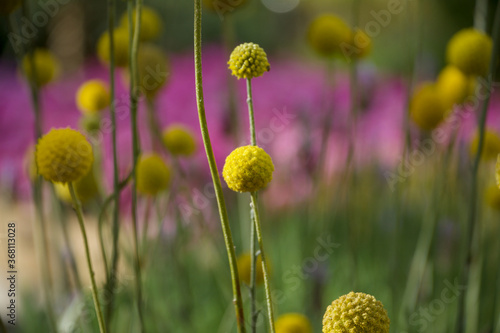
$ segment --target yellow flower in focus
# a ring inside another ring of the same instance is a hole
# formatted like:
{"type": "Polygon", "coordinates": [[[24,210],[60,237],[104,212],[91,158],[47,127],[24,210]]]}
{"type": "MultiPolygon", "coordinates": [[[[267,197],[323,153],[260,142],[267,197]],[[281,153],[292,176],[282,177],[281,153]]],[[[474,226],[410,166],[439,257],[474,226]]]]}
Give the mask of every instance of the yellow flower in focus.
{"type": "Polygon", "coordinates": [[[223,169],[223,176],[230,189],[237,192],[255,192],[265,187],[272,179],[272,175],[274,170],[274,166],[271,157],[260,147],[248,145],[235,149],[226,159],[223,169]]]}
{"type": "Polygon", "coordinates": [[[437,79],[436,84],[436,88],[438,92],[441,96],[445,104],[448,111],[453,108],[454,105],[458,105],[463,103],[466,98],[469,94],[470,85],[471,80],[466,76],[457,68],[451,65],[448,65],[441,71],[437,79]]]}
{"type": "MultiPolygon", "coordinates": [[[[114,43],[114,56],[115,66],[120,67],[125,67],[128,65],[129,57],[129,34],[127,29],[121,28],[117,28],[113,31],[114,43]]],[[[101,62],[105,64],[109,65],[110,59],[110,38],[108,31],[107,31],[102,34],[97,43],[97,55],[101,62]]]]}
{"type": "Polygon", "coordinates": [[[81,85],[78,90],[76,96],[76,102],[79,110],[84,114],[94,114],[106,108],[110,105],[110,96],[109,89],[106,83],[100,80],[89,80],[81,85]]]}
{"type": "Polygon", "coordinates": [[[184,126],[179,124],[173,124],[166,128],[163,132],[162,136],[163,142],[166,147],[172,155],[177,156],[190,156],[194,154],[196,150],[196,143],[195,139],[194,134],[191,130],[184,126]]]}
{"type": "Polygon", "coordinates": [[[233,76],[236,76],[238,79],[243,78],[250,79],[261,76],[266,72],[270,70],[270,66],[265,51],[258,45],[254,43],[245,43],[238,45],[232,52],[228,64],[233,76]]]}
{"type": "Polygon", "coordinates": [[[208,9],[222,15],[232,12],[236,9],[242,7],[245,3],[246,5],[247,0],[203,0],[203,3],[207,9],[208,9]]]}
{"type": "MultiPolygon", "coordinates": [[[[149,7],[143,6],[141,12],[140,41],[149,41],[154,39],[158,37],[160,33],[162,28],[162,24],[161,19],[157,12],[153,9],[149,7]]],[[[127,12],[122,15],[121,21],[121,26],[128,31],[129,23],[128,16],[127,12]]],[[[135,27],[136,11],[134,8],[133,13],[133,23],[135,27]]]]}
{"type": "MultiPolygon", "coordinates": [[[[248,285],[252,284],[251,283],[251,253],[246,253],[241,255],[237,259],[237,265],[238,269],[239,279],[248,285]]],[[[256,261],[256,285],[262,284],[264,280],[262,266],[262,260],[259,254],[256,261]]],[[[269,262],[268,265],[269,267],[269,262]]]]}
{"type": "Polygon", "coordinates": [[[310,45],[315,51],[324,56],[328,56],[341,55],[343,48],[349,47],[353,47],[352,42],[352,33],[350,27],[340,18],[331,14],[325,14],[319,16],[312,21],[309,27],[307,39],[310,45]]]}
{"type": "Polygon", "coordinates": [[[323,333],[389,333],[390,325],[390,320],[382,303],[369,294],[349,292],[351,293],[340,297],[329,305],[323,317],[323,333]]]}
{"type": "Polygon", "coordinates": [[[420,87],[413,95],[410,106],[410,115],[415,124],[416,124],[423,130],[430,131],[437,127],[444,119],[447,113],[447,109],[446,104],[437,89],[435,85],[431,83],[427,83],[420,87]]]}
{"type": "MultiPolygon", "coordinates": [[[[90,170],[85,176],[75,182],[74,183],[75,192],[79,200],[83,204],[96,197],[98,193],[98,186],[94,174],[93,170],[90,170]]],[[[71,196],[68,185],[67,183],[54,183],[56,194],[62,201],[69,203],[73,203],[71,196]]]]}
{"type": "Polygon", "coordinates": [[[150,195],[154,196],[168,187],[170,180],[170,170],[163,160],[159,155],[153,153],[147,155],[141,156],[137,165],[137,190],[145,195],[150,195]]]}
{"type": "Polygon", "coordinates": [[[46,179],[53,182],[60,182],[64,183],[77,181],[87,174],[90,170],[93,162],[93,154],[91,145],[81,133],[75,130],[68,128],[54,129],[40,138],[36,147],[36,161],[38,172],[46,179]]]}
{"type": "Polygon", "coordinates": [[[297,313],[289,313],[279,317],[276,322],[276,333],[313,333],[312,328],[310,323],[307,317],[301,314],[297,313]]]}
{"type": "Polygon", "coordinates": [[[2,2],[0,4],[0,14],[9,14],[15,10],[21,5],[22,1],[23,0],[2,0],[2,2]]]}
{"type": "Polygon", "coordinates": [[[153,99],[161,89],[167,84],[169,77],[169,63],[166,54],[159,48],[151,44],[145,44],[140,46],[138,54],[138,63],[139,81],[138,83],[142,91],[149,99],[153,99]]]}
{"type": "Polygon", "coordinates": [[[451,38],[447,46],[447,59],[449,63],[455,66],[463,72],[464,74],[474,76],[486,76],[487,72],[488,72],[492,49],[492,41],[490,37],[482,32],[473,28],[467,28],[459,31],[451,38]]]}
{"type": "MultiPolygon", "coordinates": [[[[486,129],[484,134],[483,147],[481,157],[482,160],[487,161],[495,160],[500,152],[500,138],[496,131],[490,129],[486,129]]],[[[473,138],[470,145],[470,154],[474,157],[477,153],[477,149],[479,142],[479,133],[476,133],[473,138]]]]}
{"type": "Polygon", "coordinates": [[[33,55],[33,62],[35,66],[35,73],[32,68],[32,63],[29,54],[25,55],[22,61],[22,65],[24,73],[29,80],[34,80],[36,75],[36,84],[41,87],[51,82],[56,76],[59,68],[58,63],[56,59],[52,54],[52,53],[45,49],[35,49],[33,55]]]}

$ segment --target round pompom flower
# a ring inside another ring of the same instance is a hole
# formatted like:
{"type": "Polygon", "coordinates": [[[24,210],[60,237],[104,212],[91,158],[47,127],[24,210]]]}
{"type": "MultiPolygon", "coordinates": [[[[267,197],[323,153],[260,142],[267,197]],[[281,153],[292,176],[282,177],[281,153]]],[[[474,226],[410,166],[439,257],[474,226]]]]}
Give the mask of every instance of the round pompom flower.
{"type": "Polygon", "coordinates": [[[341,53],[345,48],[350,46],[353,47],[352,42],[352,33],[350,27],[340,18],[334,15],[329,14],[325,14],[319,16],[312,21],[309,27],[307,38],[310,45],[315,51],[324,56],[333,56],[341,53]]]}
{"type": "Polygon", "coordinates": [[[217,13],[221,15],[232,12],[236,9],[239,8],[244,5],[247,1],[248,0],[236,0],[238,1],[232,0],[203,0],[203,4],[204,4],[206,8],[217,13]]]}
{"type": "MultiPolygon", "coordinates": [[[[251,253],[245,253],[240,255],[237,259],[237,263],[239,279],[245,283],[250,286],[251,282],[251,253]]],[[[262,266],[262,258],[258,254],[256,262],[256,285],[262,284],[264,280],[262,266]]],[[[268,264],[269,267],[269,263],[268,264]]]]}
{"type": "Polygon", "coordinates": [[[2,2],[0,4],[0,14],[9,14],[15,10],[21,5],[22,1],[20,0],[2,0],[2,2]]]}
{"type": "MultiPolygon", "coordinates": [[[[160,33],[162,28],[162,24],[161,19],[157,12],[153,9],[149,7],[143,6],[141,12],[140,41],[149,41],[154,39],[158,37],[160,33]]],[[[125,13],[121,19],[121,26],[127,30],[129,25],[128,14],[129,13],[125,13]]],[[[133,11],[133,23],[135,27],[136,13],[136,8],[133,11]]]]}
{"type": "Polygon", "coordinates": [[[170,170],[163,160],[159,155],[153,153],[147,155],[141,156],[137,165],[137,190],[143,194],[153,196],[164,190],[168,187],[170,180],[170,170]]]}
{"type": "MultiPolygon", "coordinates": [[[[113,30],[114,44],[114,56],[115,66],[120,67],[125,67],[128,65],[129,57],[129,34],[126,28],[118,28],[113,30]]],[[[102,34],[97,43],[97,55],[101,62],[105,64],[110,64],[110,37],[108,31],[107,31],[102,34]]]]}
{"type": "Polygon", "coordinates": [[[388,333],[390,326],[390,320],[381,302],[377,300],[370,294],[350,292],[349,294],[342,296],[333,302],[328,306],[323,318],[323,333],[388,333]]]}
{"type": "Polygon", "coordinates": [[[467,28],[459,31],[451,38],[447,46],[447,59],[449,63],[457,67],[466,75],[479,76],[485,76],[488,72],[492,49],[492,41],[490,37],[482,32],[473,28],[467,28]]]}
{"type": "MultiPolygon", "coordinates": [[[[91,169],[87,174],[80,179],[74,182],[74,186],[75,192],[78,198],[82,204],[87,202],[92,199],[96,197],[98,193],[98,186],[94,174],[94,173],[91,169]]],[[[73,202],[67,183],[54,183],[56,194],[62,201],[69,203],[73,202]]]]}
{"type": "Polygon", "coordinates": [[[58,70],[58,63],[52,53],[45,49],[35,49],[33,55],[33,61],[35,69],[35,73],[33,70],[30,55],[25,55],[22,61],[23,70],[28,79],[34,80],[36,75],[36,84],[40,87],[45,85],[49,83],[56,77],[58,70]]]}
{"type": "Polygon", "coordinates": [[[81,85],[78,90],[76,96],[76,102],[79,110],[84,114],[94,114],[104,109],[109,106],[110,102],[110,95],[108,87],[106,83],[100,80],[89,80],[81,85]]]}
{"type": "Polygon", "coordinates": [[[274,166],[271,157],[260,147],[248,145],[235,149],[226,159],[223,169],[223,176],[230,189],[237,192],[255,192],[265,187],[272,179],[272,175],[274,170],[274,166]]]}
{"type": "Polygon", "coordinates": [[[312,328],[310,323],[307,317],[301,314],[297,313],[289,313],[283,315],[278,318],[275,324],[276,326],[276,333],[313,333],[312,328]]]}
{"type": "Polygon", "coordinates": [[[169,77],[169,63],[166,54],[157,46],[150,44],[145,44],[140,46],[138,54],[138,63],[137,63],[139,75],[139,81],[138,83],[143,93],[150,99],[154,98],[161,89],[167,84],[169,77]]]}
{"type": "Polygon", "coordinates": [[[68,128],[62,128],[60,129],[53,129],[48,133],[40,138],[36,147],[36,161],[38,173],[46,179],[50,181],[63,183],[76,181],[83,177],[90,171],[93,161],[93,156],[92,147],[83,134],[75,130],[68,128]]]}
{"type": "MultiPolygon", "coordinates": [[[[500,154],[500,138],[498,134],[494,131],[490,129],[486,129],[484,135],[483,145],[481,159],[487,161],[491,161],[497,158],[498,154],[500,154]]],[[[473,138],[470,145],[470,152],[471,156],[475,156],[477,153],[477,149],[479,142],[479,133],[476,133],[473,138]]]]}
{"type": "Polygon", "coordinates": [[[454,105],[462,104],[468,95],[470,91],[471,79],[461,72],[456,66],[448,65],[442,70],[438,76],[436,83],[436,88],[438,92],[441,96],[448,110],[452,109],[454,105]]]}
{"type": "Polygon", "coordinates": [[[194,154],[196,150],[196,143],[193,132],[185,126],[178,124],[173,124],[166,128],[163,132],[162,136],[163,142],[166,147],[171,154],[175,156],[190,156],[194,154]]]}
{"type": "Polygon", "coordinates": [[[447,114],[447,109],[446,104],[436,88],[434,84],[428,83],[420,87],[415,93],[412,98],[410,106],[410,114],[412,119],[421,129],[429,131],[437,127],[444,119],[447,114]]]}
{"type": "Polygon", "coordinates": [[[261,76],[266,72],[270,70],[270,66],[265,51],[258,45],[254,43],[244,43],[236,47],[231,54],[228,62],[229,68],[232,72],[232,75],[236,76],[238,79],[243,78],[250,79],[261,76]]]}

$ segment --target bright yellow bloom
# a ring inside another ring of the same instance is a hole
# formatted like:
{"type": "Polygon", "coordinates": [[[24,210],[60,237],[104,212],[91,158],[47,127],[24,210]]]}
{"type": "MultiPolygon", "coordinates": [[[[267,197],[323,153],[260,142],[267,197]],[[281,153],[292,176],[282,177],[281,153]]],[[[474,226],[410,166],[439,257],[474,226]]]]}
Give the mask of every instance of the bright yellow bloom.
{"type": "Polygon", "coordinates": [[[232,12],[236,9],[239,8],[245,4],[246,4],[247,0],[203,0],[203,4],[205,5],[208,10],[214,11],[223,15],[223,14],[232,12]]]}
{"type": "Polygon", "coordinates": [[[382,303],[369,294],[349,292],[351,293],[340,297],[329,305],[323,317],[323,333],[389,333],[390,321],[382,303]]]}
{"type": "Polygon", "coordinates": [[[110,96],[109,89],[106,83],[100,80],[89,80],[81,85],[78,90],[76,96],[76,102],[79,109],[82,113],[87,114],[94,114],[106,108],[110,105],[110,96]]]}
{"type": "MultiPolygon", "coordinates": [[[[149,7],[143,6],[141,12],[140,41],[149,41],[154,39],[158,37],[162,29],[162,24],[161,19],[157,12],[153,9],[149,7]]],[[[127,30],[129,26],[128,13],[124,13],[121,19],[121,26],[127,30]]],[[[133,23],[135,27],[136,11],[134,8],[133,13],[133,23]]]]}
{"type": "Polygon", "coordinates": [[[137,190],[143,194],[154,196],[168,187],[170,180],[170,170],[163,160],[159,155],[153,153],[147,155],[141,156],[137,165],[137,190]]]}
{"type": "Polygon", "coordinates": [[[270,70],[270,66],[265,51],[258,45],[254,43],[244,43],[236,47],[231,54],[228,62],[229,68],[232,72],[232,75],[237,77],[238,79],[242,78],[246,78],[250,79],[261,76],[266,72],[270,70]]]}
{"type": "Polygon", "coordinates": [[[451,38],[447,46],[447,58],[449,63],[457,67],[466,75],[479,76],[486,76],[489,66],[492,50],[492,41],[490,37],[482,32],[473,28],[467,28],[459,31],[451,38]]]}
{"type": "MultiPolygon", "coordinates": [[[[75,182],[74,183],[75,192],[81,203],[85,203],[94,198],[95,198],[98,193],[98,186],[93,172],[92,170],[80,179],[75,182]]],[[[67,183],[54,183],[56,194],[62,201],[69,203],[73,203],[71,196],[68,185],[67,183]]]]}
{"type": "Polygon", "coordinates": [[[145,44],[140,46],[138,54],[138,63],[139,81],[138,83],[142,91],[149,99],[153,99],[157,94],[169,81],[169,63],[166,54],[157,46],[150,44],[145,44]]]}
{"type": "Polygon", "coordinates": [[[272,179],[272,175],[274,170],[274,166],[271,157],[260,147],[250,145],[237,148],[227,157],[223,169],[223,176],[230,189],[237,192],[255,192],[265,187],[272,179]]]}
{"type": "Polygon", "coordinates": [[[276,322],[276,333],[313,333],[312,328],[310,323],[307,317],[301,314],[297,313],[289,313],[279,317],[276,322]]]}
{"type": "MultiPolygon", "coordinates": [[[[113,31],[114,43],[114,56],[115,66],[120,67],[125,67],[128,65],[129,57],[129,34],[127,29],[122,28],[118,28],[113,31]]],[[[107,31],[102,34],[97,43],[97,55],[101,62],[105,64],[109,65],[110,59],[110,41],[109,34],[107,31]]]]}
{"type": "MultiPolygon", "coordinates": [[[[484,135],[483,145],[481,159],[486,161],[490,161],[495,160],[500,152],[500,138],[497,132],[490,129],[486,129],[484,135]]],[[[470,145],[470,152],[471,156],[475,156],[477,152],[477,148],[479,143],[479,133],[476,133],[473,138],[470,145]]]]}
{"type": "Polygon", "coordinates": [[[352,32],[349,26],[340,18],[331,14],[323,14],[314,19],[309,26],[308,35],[308,41],[310,45],[315,51],[324,56],[329,56],[340,55],[345,47],[353,47],[352,42],[352,32]]]}
{"type": "Polygon", "coordinates": [[[80,179],[90,171],[93,161],[93,154],[91,145],[81,133],[75,130],[68,128],[62,128],[60,129],[53,129],[47,134],[40,138],[36,147],[36,160],[38,171],[44,178],[50,181],[63,183],[76,181],[80,179]]]}
{"type": "Polygon", "coordinates": [[[15,10],[21,5],[22,1],[20,0],[2,0],[2,2],[0,4],[0,14],[9,14],[15,10]]]}
{"type": "Polygon", "coordinates": [[[468,95],[470,90],[471,80],[458,69],[454,66],[448,65],[441,71],[437,79],[436,84],[436,88],[438,92],[441,96],[445,104],[448,111],[453,108],[454,105],[462,104],[468,95]]]}
{"type": "Polygon", "coordinates": [[[410,107],[410,114],[413,121],[423,130],[432,130],[438,126],[445,118],[447,111],[446,105],[443,99],[437,90],[435,85],[431,83],[427,83],[420,87],[413,96],[410,107]]]}
{"type": "Polygon", "coordinates": [[[34,73],[36,76],[36,84],[40,87],[45,85],[51,82],[56,76],[59,68],[58,63],[56,59],[52,54],[52,53],[45,49],[35,49],[33,55],[33,60],[35,67],[35,73],[33,72],[32,67],[32,63],[29,55],[24,56],[22,63],[23,70],[25,74],[30,80],[34,80],[34,73]]]}
{"type": "MultiPolygon", "coordinates": [[[[245,253],[238,256],[237,261],[237,265],[238,269],[239,279],[248,285],[252,284],[251,283],[251,253],[245,253]]],[[[262,284],[264,280],[262,266],[262,260],[259,254],[256,261],[256,285],[262,284]]],[[[269,267],[269,263],[268,264],[269,267]]]]}
{"type": "Polygon", "coordinates": [[[164,144],[171,154],[175,156],[179,155],[182,156],[190,156],[195,153],[196,149],[196,143],[195,139],[194,134],[191,130],[183,125],[177,124],[173,124],[166,128],[163,132],[162,136],[164,144]]]}

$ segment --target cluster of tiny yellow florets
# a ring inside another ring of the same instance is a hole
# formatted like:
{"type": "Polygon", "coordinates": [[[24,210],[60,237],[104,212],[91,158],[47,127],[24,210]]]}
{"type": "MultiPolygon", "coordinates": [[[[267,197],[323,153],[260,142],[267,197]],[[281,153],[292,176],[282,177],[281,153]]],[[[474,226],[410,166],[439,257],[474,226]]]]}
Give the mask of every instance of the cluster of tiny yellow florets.
{"type": "Polygon", "coordinates": [[[382,303],[369,294],[349,292],[349,294],[342,296],[329,305],[323,317],[323,333],[389,333],[390,321],[382,303]]]}
{"type": "Polygon", "coordinates": [[[58,70],[58,63],[54,56],[48,50],[44,49],[36,49],[33,53],[33,60],[29,54],[23,58],[22,63],[23,70],[28,79],[33,80],[40,87],[45,85],[49,83],[56,77],[58,70]],[[34,71],[32,64],[34,64],[34,71]]]}
{"type": "Polygon", "coordinates": [[[297,313],[289,313],[279,317],[275,323],[276,333],[312,333],[312,328],[310,323],[307,317],[301,314],[297,313]]]}
{"type": "Polygon", "coordinates": [[[108,107],[110,103],[110,95],[108,87],[106,83],[100,80],[89,80],[82,84],[79,88],[76,95],[76,103],[79,110],[84,114],[94,114],[108,107]]]}
{"type": "Polygon", "coordinates": [[[427,83],[420,87],[415,93],[412,98],[410,108],[410,114],[413,121],[423,130],[431,130],[437,127],[444,119],[447,113],[447,107],[435,84],[431,83],[427,83]]]}
{"type": "MultiPolygon", "coordinates": [[[[245,283],[250,286],[251,282],[251,253],[245,253],[240,255],[237,259],[237,263],[239,279],[245,283]]],[[[262,263],[262,258],[258,254],[256,262],[256,281],[255,279],[256,284],[262,284],[264,280],[263,274],[262,263]]],[[[267,264],[269,265],[268,259],[267,264]]]]}
{"type": "Polygon", "coordinates": [[[46,179],[50,181],[63,183],[76,181],[83,177],[90,171],[93,161],[93,154],[91,145],[81,133],[75,130],[68,128],[62,129],[53,129],[48,133],[39,139],[36,149],[36,161],[38,173],[46,179]]]}
{"type": "Polygon", "coordinates": [[[485,76],[488,72],[492,49],[492,41],[489,36],[478,30],[471,28],[463,29],[456,33],[450,40],[447,47],[447,56],[448,62],[461,70],[464,74],[474,76],[485,76]]]}
{"type": "Polygon", "coordinates": [[[250,79],[261,76],[266,72],[270,70],[270,65],[267,59],[267,56],[264,50],[258,45],[254,43],[245,43],[236,47],[231,54],[228,62],[229,68],[232,72],[232,75],[236,76],[238,79],[243,78],[250,79]]]}
{"type": "Polygon", "coordinates": [[[194,137],[194,133],[188,128],[179,124],[175,124],[171,125],[164,130],[162,136],[163,142],[165,146],[172,155],[177,156],[190,156],[195,153],[196,149],[196,142],[194,137]]]}
{"type": "Polygon", "coordinates": [[[147,155],[141,156],[138,162],[136,171],[137,175],[137,190],[143,194],[153,196],[166,189],[170,181],[170,170],[161,157],[156,154],[149,154],[147,155]]]}
{"type": "Polygon", "coordinates": [[[237,148],[227,157],[223,169],[223,176],[230,189],[237,192],[255,192],[265,187],[272,179],[272,175],[274,170],[274,166],[271,157],[260,147],[250,145],[237,148]]]}
{"type": "Polygon", "coordinates": [[[9,14],[19,7],[21,5],[22,1],[20,0],[2,0],[2,2],[0,4],[0,14],[9,14]]]}

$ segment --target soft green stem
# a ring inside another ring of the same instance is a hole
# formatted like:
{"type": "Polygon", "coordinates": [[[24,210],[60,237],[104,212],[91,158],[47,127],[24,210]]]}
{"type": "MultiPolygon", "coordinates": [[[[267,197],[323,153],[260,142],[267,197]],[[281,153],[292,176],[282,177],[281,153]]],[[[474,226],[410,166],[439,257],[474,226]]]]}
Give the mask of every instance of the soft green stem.
{"type": "Polygon", "coordinates": [[[255,212],[251,206],[250,227],[251,225],[250,236],[250,241],[251,269],[250,290],[251,312],[251,332],[256,333],[258,313],[256,307],[256,299],[255,295],[256,285],[256,263],[257,255],[255,247],[256,234],[255,225],[255,212]]]}
{"type": "Polygon", "coordinates": [[[194,0],[194,45],[195,67],[197,105],[201,132],[209,166],[217,200],[218,207],[230,268],[235,309],[237,322],[238,332],[242,333],[246,332],[241,292],[235,250],[224,198],[218,171],[210,140],[205,112],[203,90],[201,52],[201,29],[202,15],[201,0],[194,0]]]}
{"type": "Polygon", "coordinates": [[[74,205],[75,211],[77,216],[83,239],[84,245],[88,268],[90,276],[92,288],[91,289],[96,313],[98,321],[99,327],[101,333],[107,332],[99,300],[96,282],[95,281],[95,275],[92,264],[88,242],[85,226],[83,219],[82,209],[81,204],[75,193],[74,186],[71,181],[68,185],[69,189],[74,205]]]}
{"type": "Polygon", "coordinates": [[[247,77],[247,99],[249,115],[249,119],[251,138],[251,143],[253,146],[257,146],[256,139],[254,113],[252,92],[251,79],[247,77]]]}

